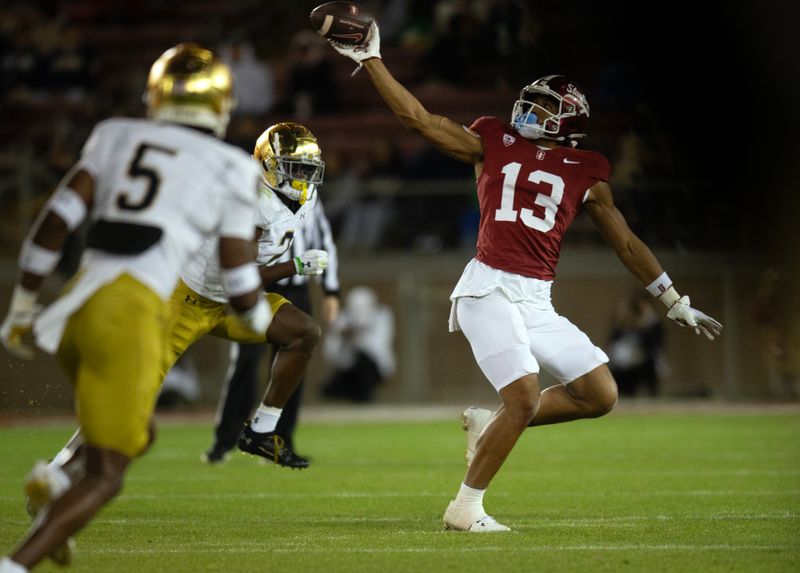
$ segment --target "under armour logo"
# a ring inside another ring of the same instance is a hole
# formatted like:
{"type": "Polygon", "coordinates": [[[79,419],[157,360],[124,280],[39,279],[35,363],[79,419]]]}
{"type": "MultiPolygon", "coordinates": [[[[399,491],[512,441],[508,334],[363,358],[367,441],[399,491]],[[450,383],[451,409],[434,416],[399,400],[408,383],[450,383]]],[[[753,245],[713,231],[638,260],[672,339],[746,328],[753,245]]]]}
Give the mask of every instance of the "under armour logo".
{"type": "Polygon", "coordinates": [[[516,141],[515,137],[511,135],[506,133],[507,134],[503,134],[502,140],[504,145],[507,147],[511,145],[516,141]]]}
{"type": "Polygon", "coordinates": [[[184,302],[191,304],[196,304],[200,301],[194,297],[193,297],[190,295],[186,295],[184,302]]]}

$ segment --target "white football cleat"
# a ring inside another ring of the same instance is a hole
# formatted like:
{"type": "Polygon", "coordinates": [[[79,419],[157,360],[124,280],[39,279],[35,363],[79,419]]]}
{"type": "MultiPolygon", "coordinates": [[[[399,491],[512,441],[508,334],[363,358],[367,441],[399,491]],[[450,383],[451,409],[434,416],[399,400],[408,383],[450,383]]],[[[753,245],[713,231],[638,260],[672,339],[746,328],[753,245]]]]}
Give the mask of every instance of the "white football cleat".
{"type": "Polygon", "coordinates": [[[451,501],[447,508],[443,518],[444,526],[446,530],[466,531],[478,533],[499,532],[504,532],[511,531],[510,528],[497,522],[494,518],[482,511],[466,510],[462,508],[458,508],[454,506],[454,501],[451,501]]]}
{"type": "Polygon", "coordinates": [[[468,468],[473,458],[477,445],[478,439],[492,417],[493,412],[489,410],[471,406],[464,411],[461,416],[463,422],[462,427],[466,432],[466,443],[465,458],[468,468]]]}
{"type": "MultiPolygon", "coordinates": [[[[38,514],[55,499],[65,492],[70,486],[65,479],[56,475],[56,471],[46,463],[41,461],[36,464],[26,480],[24,488],[26,497],[26,506],[28,514],[35,519],[38,514]]],[[[75,548],[74,539],[70,537],[61,545],[54,550],[49,556],[53,561],[62,566],[70,564],[74,558],[75,548]]]]}

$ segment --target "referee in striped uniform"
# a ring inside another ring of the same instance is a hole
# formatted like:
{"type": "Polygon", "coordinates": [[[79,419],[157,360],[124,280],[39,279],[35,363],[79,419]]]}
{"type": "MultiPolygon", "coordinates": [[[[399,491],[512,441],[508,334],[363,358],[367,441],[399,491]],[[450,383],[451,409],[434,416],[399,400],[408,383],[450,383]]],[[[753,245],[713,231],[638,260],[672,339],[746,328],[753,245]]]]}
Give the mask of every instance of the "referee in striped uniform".
{"type": "MultiPolygon", "coordinates": [[[[231,365],[235,365],[228,373],[218,407],[213,444],[202,456],[205,461],[212,464],[223,462],[228,451],[236,447],[244,422],[251,416],[254,405],[259,400],[258,385],[258,372],[261,358],[269,345],[262,343],[249,344],[233,344],[231,351],[231,365]]],[[[322,203],[318,196],[317,203],[297,228],[291,246],[276,263],[286,262],[310,249],[320,249],[328,252],[328,266],[321,278],[324,294],[320,316],[323,325],[327,325],[337,316],[339,309],[339,291],[337,250],[333,239],[330,225],[324,213],[322,203]]],[[[284,407],[274,432],[285,440],[285,444],[292,453],[292,458],[287,465],[296,468],[308,468],[308,460],[296,454],[293,441],[304,385],[303,380],[284,407]]],[[[312,315],[308,276],[294,275],[269,286],[268,290],[284,296],[302,311],[312,315]]],[[[272,355],[278,350],[273,344],[272,355]]]]}

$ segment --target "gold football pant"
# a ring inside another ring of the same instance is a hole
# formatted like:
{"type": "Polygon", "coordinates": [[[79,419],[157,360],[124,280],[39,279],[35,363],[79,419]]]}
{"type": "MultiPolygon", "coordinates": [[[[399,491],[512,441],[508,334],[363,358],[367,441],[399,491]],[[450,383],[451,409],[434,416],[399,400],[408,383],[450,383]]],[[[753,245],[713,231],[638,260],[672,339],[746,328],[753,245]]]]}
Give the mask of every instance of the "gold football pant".
{"type": "MultiPolygon", "coordinates": [[[[174,322],[168,336],[167,352],[162,364],[161,375],[162,379],[187,348],[205,334],[209,334],[232,341],[245,343],[262,342],[266,341],[266,333],[256,335],[242,325],[236,317],[230,314],[227,304],[210,300],[194,292],[183,281],[179,281],[170,301],[174,322]]],[[[285,298],[275,293],[264,293],[274,317],[280,307],[290,302],[285,298]]]]}
{"type": "Polygon", "coordinates": [[[113,450],[133,458],[145,449],[149,441],[149,425],[162,379],[160,368],[167,350],[166,343],[170,320],[170,306],[150,288],[124,273],[114,281],[98,289],[67,322],[57,355],[74,385],[77,414],[85,441],[88,445],[113,450]]]}

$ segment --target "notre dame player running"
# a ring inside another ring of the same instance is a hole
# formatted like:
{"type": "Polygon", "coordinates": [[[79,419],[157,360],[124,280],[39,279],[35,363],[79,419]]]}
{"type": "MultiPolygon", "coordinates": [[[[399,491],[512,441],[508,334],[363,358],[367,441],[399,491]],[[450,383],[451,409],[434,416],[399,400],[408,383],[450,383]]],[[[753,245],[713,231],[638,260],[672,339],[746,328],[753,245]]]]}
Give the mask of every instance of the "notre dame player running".
{"type": "Polygon", "coordinates": [[[213,256],[238,326],[244,332],[265,332],[273,315],[261,292],[261,278],[255,264],[252,220],[257,199],[258,165],[242,151],[222,141],[233,100],[231,71],[211,52],[194,45],[179,45],[165,52],[151,67],[146,95],[150,120],[110,119],[97,125],[83,149],[81,158],[60,184],[23,245],[19,261],[21,273],[7,316],[0,327],[0,340],[12,354],[30,359],[33,352],[23,337],[32,329],[39,347],[58,356],[75,388],[75,402],[82,435],[81,472],[72,481],[57,463],[37,465],[26,484],[30,510],[37,517],[25,539],[0,565],[2,573],[27,571],[49,555],[64,565],[72,558],[71,537],[119,492],[130,460],[142,454],[154,438],[151,420],[160,384],[172,314],[169,298],[178,280],[178,272],[206,239],[213,237],[219,249],[213,256]],[[88,218],[90,222],[88,243],[79,271],[60,297],[37,317],[37,291],[55,267],[68,234],[88,218]]]}
{"type": "MultiPolygon", "coordinates": [[[[253,334],[242,329],[226,310],[227,297],[219,278],[219,268],[215,258],[216,242],[212,240],[203,245],[200,256],[190,262],[181,273],[181,281],[172,298],[172,305],[179,318],[170,335],[170,350],[163,372],[167,371],[188,346],[207,333],[236,342],[269,342],[277,347],[271,371],[271,379],[261,404],[250,422],[245,423],[238,445],[242,451],[265,458],[279,465],[301,469],[308,466],[307,460],[294,454],[274,430],[283,408],[299,385],[320,335],[320,328],[313,318],[277,293],[266,293],[275,317],[266,333],[253,334]]],[[[328,253],[322,250],[309,250],[287,262],[277,262],[290,247],[301,222],[311,215],[317,200],[317,191],[323,180],[324,165],[317,139],[308,129],[298,123],[284,122],[267,128],[255,143],[254,155],[263,169],[256,223],[258,242],[257,260],[265,286],[295,274],[310,276],[321,275],[328,264],[328,253]]]]}
{"type": "MultiPolygon", "coordinates": [[[[272,376],[262,403],[251,421],[244,425],[238,446],[241,451],[262,457],[279,465],[300,469],[307,467],[308,462],[291,451],[274,431],[281,412],[302,378],[320,335],[320,328],[313,318],[276,293],[264,294],[273,316],[270,328],[255,333],[242,327],[228,308],[228,298],[217,256],[219,241],[213,237],[204,242],[197,253],[183,268],[170,302],[174,319],[167,336],[167,348],[160,367],[160,381],[187,348],[206,334],[237,342],[268,342],[278,347],[272,369],[272,376]]],[[[253,155],[261,167],[258,201],[253,219],[258,243],[257,261],[262,283],[267,285],[296,274],[311,276],[321,274],[328,265],[327,251],[310,250],[286,263],[275,263],[290,246],[298,224],[314,207],[324,174],[324,165],[316,138],[302,125],[287,122],[272,125],[258,138],[253,155]]],[[[80,469],[82,439],[79,430],[49,465],[73,474],[80,469]]]]}

